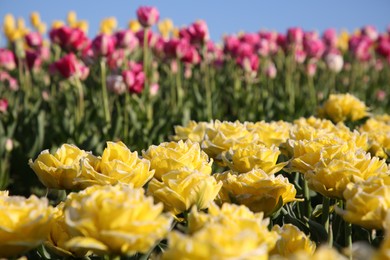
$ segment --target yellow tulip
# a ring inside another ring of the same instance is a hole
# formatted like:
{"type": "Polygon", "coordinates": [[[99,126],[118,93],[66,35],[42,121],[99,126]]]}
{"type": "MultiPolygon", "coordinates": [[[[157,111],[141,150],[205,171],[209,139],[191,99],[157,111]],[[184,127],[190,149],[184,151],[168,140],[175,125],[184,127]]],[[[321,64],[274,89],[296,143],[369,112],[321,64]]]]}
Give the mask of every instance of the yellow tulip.
{"type": "Polygon", "coordinates": [[[27,198],[16,196],[9,196],[5,191],[0,194],[0,257],[14,257],[38,246],[44,241],[48,234],[52,218],[53,209],[48,204],[48,200],[44,198],[39,199],[33,195],[26,199],[27,198]]]}
{"type": "Polygon", "coordinates": [[[48,26],[44,23],[40,23],[36,28],[39,33],[42,34],[46,33],[47,27],[48,26]]]}
{"type": "Polygon", "coordinates": [[[224,203],[220,209],[215,203],[211,203],[208,209],[208,213],[201,212],[194,206],[188,216],[188,230],[189,234],[194,234],[203,228],[208,225],[217,224],[234,227],[242,230],[249,229],[256,232],[258,240],[267,245],[267,250],[270,251],[273,249],[278,238],[276,231],[268,231],[269,219],[264,219],[263,213],[254,213],[245,206],[226,203],[224,203]]]}
{"type": "Polygon", "coordinates": [[[38,12],[32,12],[30,16],[30,21],[32,25],[36,28],[41,24],[41,21],[40,16],[38,12]]]}
{"type": "Polygon", "coordinates": [[[154,178],[148,185],[148,193],[154,197],[156,201],[164,203],[164,209],[176,215],[188,210],[195,205],[200,209],[204,209],[208,208],[209,204],[214,200],[221,188],[222,183],[215,180],[215,178],[207,174],[204,174],[195,170],[191,170],[187,168],[183,168],[179,170],[174,170],[161,176],[162,181],[161,182],[154,178]]]}
{"type": "Polygon", "coordinates": [[[64,22],[59,20],[55,20],[54,22],[53,20],[51,27],[54,29],[59,28],[65,25],[65,24],[64,22]]]}
{"type": "Polygon", "coordinates": [[[171,19],[165,19],[160,22],[159,22],[157,26],[160,33],[164,39],[168,39],[171,32],[172,32],[173,28],[173,23],[171,19]]]}
{"type": "Polygon", "coordinates": [[[225,121],[223,122],[216,120],[210,127],[206,128],[206,134],[205,139],[202,143],[202,148],[209,156],[217,161],[221,161],[222,154],[230,150],[230,149],[234,150],[240,147],[245,147],[253,143],[257,143],[259,139],[257,134],[254,134],[247,130],[246,126],[238,121],[234,122],[229,122],[225,121]]]}
{"type": "Polygon", "coordinates": [[[64,257],[82,257],[88,255],[88,250],[84,250],[86,249],[72,251],[68,249],[65,245],[72,237],[68,231],[67,227],[65,223],[64,208],[64,202],[61,202],[55,209],[53,216],[53,222],[51,226],[47,241],[44,242],[45,247],[57,255],[64,257]]]}
{"type": "Polygon", "coordinates": [[[369,118],[365,123],[365,124],[361,126],[359,132],[367,134],[371,145],[369,151],[374,155],[383,158],[388,158],[388,154],[390,154],[390,124],[385,121],[382,121],[375,118],[369,118]]]}
{"type": "Polygon", "coordinates": [[[107,34],[112,34],[115,29],[116,29],[117,25],[117,21],[115,17],[110,17],[102,20],[100,24],[100,33],[107,34]]]}
{"type": "Polygon", "coordinates": [[[13,30],[16,28],[16,24],[14,16],[11,14],[6,14],[4,17],[3,21],[4,31],[8,31],[13,30]]]}
{"type": "Polygon", "coordinates": [[[337,155],[330,160],[323,160],[311,171],[305,172],[305,178],[308,182],[309,187],[315,191],[320,193],[324,196],[335,198],[343,198],[343,192],[349,183],[355,183],[363,181],[373,176],[386,176],[390,174],[389,166],[386,164],[385,160],[381,160],[377,157],[371,157],[369,153],[368,154],[361,150],[356,151],[349,151],[345,153],[337,155]]]}
{"type": "Polygon", "coordinates": [[[254,134],[258,136],[260,142],[267,147],[271,147],[273,145],[278,146],[286,141],[290,136],[290,130],[292,126],[291,123],[285,122],[284,121],[270,122],[261,121],[256,123],[246,122],[245,125],[247,130],[254,134]]]}
{"type": "Polygon", "coordinates": [[[185,167],[192,170],[196,170],[205,174],[211,174],[211,168],[213,160],[208,157],[206,153],[201,150],[199,143],[194,143],[188,139],[186,142],[181,141],[177,142],[168,142],[162,143],[158,146],[151,145],[148,150],[142,152],[144,158],[150,160],[151,164],[151,169],[155,170],[155,178],[161,180],[162,176],[167,173],[173,170],[178,170],[185,167]]]}
{"type": "Polygon", "coordinates": [[[131,152],[124,143],[120,142],[115,143],[113,142],[107,142],[107,148],[104,150],[101,158],[97,157],[91,155],[82,159],[80,163],[82,167],[81,173],[75,178],[75,184],[82,189],[94,185],[114,185],[118,183],[131,184],[136,188],[139,188],[143,186],[153,177],[154,171],[150,169],[150,161],[143,159],[138,159],[138,152],[131,152]]]}
{"type": "Polygon", "coordinates": [[[196,142],[200,143],[204,140],[206,128],[212,126],[212,123],[191,121],[185,126],[176,126],[174,127],[175,135],[170,138],[175,141],[183,140],[183,141],[187,140],[191,140],[192,142],[196,142]]]}
{"type": "Polygon", "coordinates": [[[313,255],[314,251],[315,251],[316,247],[315,243],[309,239],[306,235],[295,226],[291,224],[285,224],[281,227],[278,225],[273,226],[272,231],[274,231],[281,237],[277,241],[274,249],[270,254],[283,256],[287,257],[294,254],[302,251],[309,255],[313,255]]]}
{"type": "Polygon", "coordinates": [[[337,44],[338,48],[342,50],[343,51],[347,51],[349,47],[349,33],[347,31],[343,30],[339,36],[338,39],[337,44]]]}
{"type": "Polygon", "coordinates": [[[87,21],[85,20],[79,20],[75,25],[75,27],[80,29],[81,30],[85,33],[88,33],[89,25],[87,21]]]}
{"type": "Polygon", "coordinates": [[[365,104],[354,96],[348,93],[346,94],[331,94],[329,98],[323,105],[319,110],[320,117],[326,117],[337,123],[337,122],[349,120],[354,121],[361,119],[369,115],[368,110],[365,104]]]}
{"type": "Polygon", "coordinates": [[[130,20],[128,26],[131,31],[135,33],[136,32],[137,32],[142,29],[142,27],[140,23],[139,24],[138,20],[130,20]]]}
{"type": "Polygon", "coordinates": [[[380,177],[373,177],[363,182],[354,184],[355,183],[350,183],[346,186],[346,190],[342,193],[346,204],[345,210],[337,208],[337,213],[343,216],[344,219],[349,222],[363,227],[369,229],[383,229],[383,225],[387,213],[390,208],[390,176],[382,176],[380,177]]]}
{"type": "Polygon", "coordinates": [[[230,169],[236,172],[243,173],[251,171],[253,169],[261,169],[269,175],[274,174],[280,171],[287,163],[281,163],[277,164],[277,162],[280,152],[278,148],[274,146],[268,148],[263,145],[252,144],[245,147],[230,151],[222,156],[223,161],[225,162],[230,169]]]}
{"type": "Polygon", "coordinates": [[[42,151],[39,155],[35,161],[29,160],[29,165],[34,171],[37,175],[39,179],[47,188],[62,189],[73,189],[78,188],[74,182],[75,179],[80,172],[80,163],[81,159],[86,157],[93,156],[73,145],[64,144],[53,154],[55,155],[50,154],[48,150],[42,151]]]}
{"type": "Polygon", "coordinates": [[[288,179],[280,175],[277,176],[269,175],[260,169],[255,169],[246,173],[236,174],[230,171],[215,175],[215,177],[218,181],[222,181],[223,185],[217,199],[218,203],[232,202],[246,206],[254,212],[259,212],[263,211],[267,216],[277,210],[280,202],[282,205],[295,200],[296,190],[293,184],[289,183],[288,179]]]}
{"type": "Polygon", "coordinates": [[[115,186],[92,186],[78,193],[71,193],[65,203],[65,222],[71,235],[74,236],[64,245],[71,250],[90,250],[94,253],[100,255],[110,254],[111,255],[132,255],[136,253],[147,253],[159,240],[164,239],[170,228],[172,219],[169,216],[162,214],[163,204],[154,204],[153,199],[144,195],[144,190],[132,188],[131,185],[117,185],[115,186]]]}
{"type": "Polygon", "coordinates": [[[72,27],[76,24],[77,20],[77,16],[76,12],[72,11],[69,11],[67,15],[67,24],[72,27]]]}

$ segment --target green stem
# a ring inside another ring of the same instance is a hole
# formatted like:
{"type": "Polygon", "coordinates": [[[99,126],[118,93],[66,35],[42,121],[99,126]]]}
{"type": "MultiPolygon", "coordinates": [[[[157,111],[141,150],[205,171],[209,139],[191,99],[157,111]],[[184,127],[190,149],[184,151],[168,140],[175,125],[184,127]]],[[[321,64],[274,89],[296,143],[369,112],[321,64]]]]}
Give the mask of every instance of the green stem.
{"type": "Polygon", "coordinates": [[[79,96],[78,103],[78,122],[76,123],[80,124],[83,119],[84,115],[85,108],[84,107],[84,94],[83,87],[81,83],[80,79],[77,78],[76,81],[76,85],[78,92],[78,98],[79,96]]]}
{"type": "Polygon", "coordinates": [[[100,62],[101,72],[101,78],[102,92],[102,96],[103,106],[105,118],[106,123],[110,123],[111,120],[110,115],[108,103],[108,99],[106,81],[106,63],[102,58],[100,62]]]}
{"type": "Polygon", "coordinates": [[[177,99],[177,104],[178,108],[175,108],[180,110],[181,106],[182,108],[183,96],[184,96],[182,84],[181,77],[182,77],[181,72],[181,65],[179,59],[177,62],[178,69],[177,67],[176,79],[176,83],[177,99]]]}
{"type": "Polygon", "coordinates": [[[323,224],[325,229],[329,234],[329,222],[330,204],[330,199],[328,197],[324,196],[323,198],[322,211],[322,226],[323,224]]]}
{"type": "Polygon", "coordinates": [[[149,73],[148,54],[148,33],[149,29],[147,26],[144,30],[143,49],[143,66],[145,77],[145,89],[146,95],[149,95],[149,73]]]}
{"type": "Polygon", "coordinates": [[[209,71],[209,67],[207,62],[206,61],[207,50],[206,46],[203,46],[203,60],[201,65],[203,74],[205,88],[206,94],[206,116],[208,120],[211,120],[213,116],[212,117],[213,112],[212,111],[212,92],[210,86],[209,71]]]}
{"type": "Polygon", "coordinates": [[[127,144],[129,140],[128,141],[129,127],[129,120],[128,107],[130,104],[130,97],[128,91],[126,91],[125,96],[125,104],[123,108],[123,115],[124,117],[123,122],[124,120],[124,125],[123,130],[124,130],[123,134],[124,142],[127,144]]]}
{"type": "Polygon", "coordinates": [[[311,214],[311,205],[310,190],[307,183],[306,179],[303,178],[303,186],[304,204],[304,215],[308,218],[310,218],[311,214]]]}

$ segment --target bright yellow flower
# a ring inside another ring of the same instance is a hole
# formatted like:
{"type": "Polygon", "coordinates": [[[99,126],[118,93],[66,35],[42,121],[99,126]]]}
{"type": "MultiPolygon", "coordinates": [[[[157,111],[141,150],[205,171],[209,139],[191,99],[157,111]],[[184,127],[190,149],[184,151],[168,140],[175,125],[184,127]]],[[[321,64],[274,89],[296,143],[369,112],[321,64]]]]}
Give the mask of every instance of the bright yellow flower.
{"type": "Polygon", "coordinates": [[[326,246],[320,246],[314,253],[314,254],[303,251],[300,251],[285,257],[283,257],[279,255],[274,255],[269,258],[272,260],[347,260],[348,258],[341,254],[334,248],[330,248],[326,246]]]}
{"type": "Polygon", "coordinates": [[[47,29],[47,25],[45,23],[41,23],[36,27],[37,31],[41,34],[44,34],[45,33],[47,29]]]}
{"type": "Polygon", "coordinates": [[[50,229],[50,232],[47,239],[44,243],[45,247],[56,254],[62,257],[82,257],[88,254],[88,250],[83,249],[74,251],[70,251],[65,245],[72,237],[67,228],[66,223],[65,225],[64,206],[65,205],[62,201],[55,209],[53,216],[53,222],[50,229]]]}
{"type": "Polygon", "coordinates": [[[142,29],[142,27],[140,23],[139,24],[138,20],[130,20],[128,26],[131,31],[135,33],[136,32],[137,32],[142,29]]]}
{"type": "Polygon", "coordinates": [[[78,187],[83,188],[95,185],[114,185],[118,183],[131,184],[136,188],[142,187],[154,176],[154,171],[150,169],[150,161],[143,159],[138,159],[138,152],[131,152],[124,143],[120,142],[115,143],[113,142],[107,142],[107,148],[104,150],[101,158],[90,156],[83,158],[80,163],[82,166],[82,170],[75,180],[78,187]]]}
{"type": "Polygon", "coordinates": [[[74,181],[77,176],[80,172],[80,162],[82,158],[85,158],[92,155],[80,149],[74,145],[64,144],[53,154],[55,155],[50,154],[48,150],[43,150],[34,162],[30,158],[29,163],[30,167],[32,168],[37,175],[39,179],[47,188],[62,189],[72,189],[76,188],[74,181]]]}
{"type": "Polygon", "coordinates": [[[36,28],[41,24],[40,16],[38,12],[32,12],[30,16],[30,21],[32,25],[36,28]]]}
{"type": "Polygon", "coordinates": [[[151,164],[151,169],[155,169],[155,178],[161,180],[162,176],[170,171],[180,169],[184,167],[192,170],[196,170],[205,174],[211,174],[211,168],[213,160],[208,157],[206,153],[201,150],[199,143],[194,143],[188,139],[186,142],[181,141],[177,142],[168,142],[162,143],[157,146],[152,145],[146,152],[144,150],[142,153],[144,158],[150,160],[151,164]]]}
{"type": "Polygon", "coordinates": [[[282,200],[282,205],[295,200],[296,191],[293,184],[289,183],[288,179],[280,175],[277,176],[269,175],[260,169],[256,169],[249,172],[240,174],[235,174],[230,171],[215,175],[216,180],[223,182],[223,186],[218,196],[218,200],[221,204],[225,202],[231,203],[232,202],[246,206],[254,212],[259,212],[263,211],[266,215],[273,213],[279,205],[279,200],[282,200]]]}
{"type": "Polygon", "coordinates": [[[189,139],[190,141],[201,143],[204,139],[207,126],[208,127],[212,127],[212,123],[191,121],[185,126],[175,126],[174,129],[176,135],[171,137],[172,140],[177,141],[182,140],[184,141],[189,139]]]}
{"type": "Polygon", "coordinates": [[[53,21],[51,26],[52,26],[53,29],[59,28],[65,25],[65,24],[64,22],[59,20],[54,20],[56,21],[53,21]]]}
{"type": "Polygon", "coordinates": [[[343,192],[349,183],[355,183],[363,181],[373,176],[386,176],[390,174],[389,166],[386,164],[385,160],[381,160],[377,157],[371,157],[369,153],[368,154],[360,150],[356,151],[349,151],[343,154],[339,154],[331,160],[323,160],[317,165],[313,171],[309,171],[305,173],[305,178],[308,182],[309,187],[315,191],[320,193],[325,196],[336,198],[343,198],[343,192]]]}
{"type": "Polygon", "coordinates": [[[315,251],[316,247],[315,243],[309,239],[306,235],[295,226],[291,224],[285,224],[281,227],[278,225],[273,226],[272,231],[275,231],[281,237],[277,241],[274,249],[271,254],[284,256],[287,257],[298,252],[302,251],[309,255],[313,255],[314,251],[315,251]]]}
{"type": "Polygon", "coordinates": [[[10,30],[14,30],[16,28],[16,24],[14,16],[11,14],[6,14],[4,17],[3,21],[4,31],[6,32],[10,30]]]}
{"type": "Polygon", "coordinates": [[[144,190],[140,188],[136,189],[128,185],[118,185],[114,186],[92,186],[78,193],[71,193],[65,203],[65,222],[70,232],[74,237],[64,245],[71,250],[90,250],[99,255],[109,254],[114,255],[131,255],[138,252],[143,253],[148,252],[154,244],[165,237],[170,228],[172,219],[162,213],[163,208],[162,204],[154,204],[153,199],[144,195],[144,190]]]}
{"type": "Polygon", "coordinates": [[[174,25],[173,27],[173,23],[171,19],[165,19],[160,22],[159,22],[157,26],[160,33],[164,39],[168,39],[171,32],[172,32],[174,25]]]}
{"type": "Polygon", "coordinates": [[[326,117],[337,123],[337,122],[349,120],[356,121],[365,117],[369,115],[368,110],[365,104],[354,96],[348,93],[346,94],[331,94],[329,98],[323,105],[319,110],[319,114],[323,117],[326,117]]]}
{"type": "Polygon", "coordinates": [[[383,158],[388,158],[390,151],[390,123],[386,123],[386,121],[381,121],[374,118],[369,118],[365,123],[365,124],[360,127],[360,132],[367,134],[370,140],[371,146],[369,150],[373,155],[383,158]]]}
{"type": "Polygon", "coordinates": [[[229,226],[244,230],[249,228],[256,232],[259,240],[263,243],[267,245],[267,250],[270,251],[273,249],[278,238],[278,236],[276,232],[268,230],[269,219],[264,219],[263,212],[259,213],[254,213],[246,207],[247,206],[224,203],[220,209],[215,203],[211,203],[208,209],[208,213],[201,212],[194,206],[188,216],[188,230],[189,234],[193,234],[208,225],[219,224],[229,227],[229,226]]]}
{"type": "Polygon", "coordinates": [[[250,144],[258,142],[258,135],[248,131],[245,125],[237,121],[235,122],[226,122],[228,121],[221,122],[216,119],[211,127],[206,128],[206,134],[205,139],[202,143],[202,148],[209,156],[217,161],[221,161],[222,154],[232,149],[234,150],[240,147],[245,147],[250,144]]]}
{"type": "Polygon", "coordinates": [[[221,188],[222,183],[215,180],[215,178],[207,174],[204,174],[195,170],[191,170],[186,168],[172,171],[163,175],[161,182],[154,178],[148,185],[148,193],[154,197],[156,201],[163,203],[165,211],[171,212],[175,215],[188,210],[195,205],[200,209],[208,208],[209,204],[214,200],[221,188]]]}
{"type": "Polygon", "coordinates": [[[246,122],[245,125],[247,130],[254,134],[258,136],[260,142],[264,144],[265,146],[270,147],[273,145],[278,146],[286,141],[290,136],[291,123],[286,122],[282,121],[272,122],[267,122],[261,121],[256,123],[246,122]]]}
{"type": "Polygon", "coordinates": [[[337,44],[338,48],[342,50],[343,51],[347,51],[349,47],[349,33],[347,31],[343,30],[339,36],[338,39],[337,44]]]}
{"type": "Polygon", "coordinates": [[[390,208],[390,176],[373,177],[363,182],[354,184],[355,183],[349,183],[346,187],[346,189],[343,194],[346,204],[345,210],[339,209],[337,207],[337,213],[342,215],[345,220],[349,222],[363,227],[369,229],[383,229],[383,223],[387,213],[390,208]]]}
{"type": "Polygon", "coordinates": [[[261,169],[269,175],[274,174],[280,171],[287,163],[281,163],[277,164],[277,161],[280,154],[281,153],[277,147],[273,146],[270,148],[268,148],[263,145],[252,144],[245,147],[230,151],[222,156],[222,158],[225,163],[232,170],[236,172],[243,173],[251,171],[253,169],[261,169]]]}
{"type": "Polygon", "coordinates": [[[77,20],[77,16],[76,12],[72,11],[69,11],[67,15],[67,24],[72,27],[76,24],[77,20]]]}
{"type": "Polygon", "coordinates": [[[179,38],[179,35],[180,29],[176,27],[174,27],[172,31],[172,37],[175,38],[179,38]]]}
{"type": "Polygon", "coordinates": [[[168,248],[163,255],[163,259],[167,260],[172,259],[180,259],[184,260],[199,259],[209,260],[216,259],[224,260],[233,259],[266,260],[268,259],[267,245],[263,241],[258,239],[257,233],[249,227],[246,229],[242,229],[218,224],[209,225],[197,232],[191,236],[185,235],[175,231],[170,233],[168,237],[168,248]]]}
{"type": "Polygon", "coordinates": [[[33,195],[26,199],[26,198],[18,196],[9,196],[5,191],[0,194],[0,257],[14,257],[38,246],[44,241],[48,234],[52,217],[52,213],[53,209],[48,205],[48,201],[45,197],[40,199],[33,195]]]}
{"type": "Polygon", "coordinates": [[[86,20],[79,20],[75,25],[75,27],[81,30],[85,33],[88,33],[89,24],[88,23],[86,20]]]}
{"type": "Polygon", "coordinates": [[[100,24],[100,32],[106,34],[112,34],[115,29],[116,29],[117,25],[117,21],[115,17],[110,17],[102,20],[100,24]]]}
{"type": "Polygon", "coordinates": [[[24,19],[22,18],[18,18],[17,21],[17,29],[22,30],[26,28],[24,19]]]}

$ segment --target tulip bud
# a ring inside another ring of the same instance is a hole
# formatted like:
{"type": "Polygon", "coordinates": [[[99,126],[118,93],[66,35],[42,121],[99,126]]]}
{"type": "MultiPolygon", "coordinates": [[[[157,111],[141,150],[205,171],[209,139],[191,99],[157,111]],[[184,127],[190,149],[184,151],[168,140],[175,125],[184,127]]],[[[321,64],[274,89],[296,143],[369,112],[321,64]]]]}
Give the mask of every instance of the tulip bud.
{"type": "Polygon", "coordinates": [[[159,12],[157,8],[148,6],[142,6],[138,8],[137,13],[137,17],[140,24],[144,27],[149,27],[157,23],[159,19],[159,12]]]}
{"type": "Polygon", "coordinates": [[[111,54],[115,49],[115,38],[109,35],[103,34],[99,34],[92,42],[92,48],[96,56],[107,56],[111,54]]]}

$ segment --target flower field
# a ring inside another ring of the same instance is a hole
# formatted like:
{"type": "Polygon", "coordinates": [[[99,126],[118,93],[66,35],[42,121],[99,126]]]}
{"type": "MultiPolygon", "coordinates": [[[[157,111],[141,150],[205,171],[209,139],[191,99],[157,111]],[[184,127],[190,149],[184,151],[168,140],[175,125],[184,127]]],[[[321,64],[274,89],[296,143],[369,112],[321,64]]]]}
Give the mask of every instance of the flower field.
{"type": "Polygon", "coordinates": [[[156,7],[139,7],[135,19],[130,20],[127,30],[118,28],[115,17],[104,19],[100,25],[100,33],[93,38],[88,38],[88,23],[71,11],[65,21],[55,21],[49,27],[36,12],[31,14],[28,27],[22,18],[5,15],[2,25],[8,46],[0,49],[0,258],[59,259],[67,258],[106,259],[390,259],[390,100],[390,31],[380,32],[370,25],[350,33],[328,29],[320,34],[295,27],[284,33],[262,30],[258,32],[224,35],[220,43],[211,41],[206,21],[200,20],[178,29],[170,19],[161,19],[156,7]]]}

